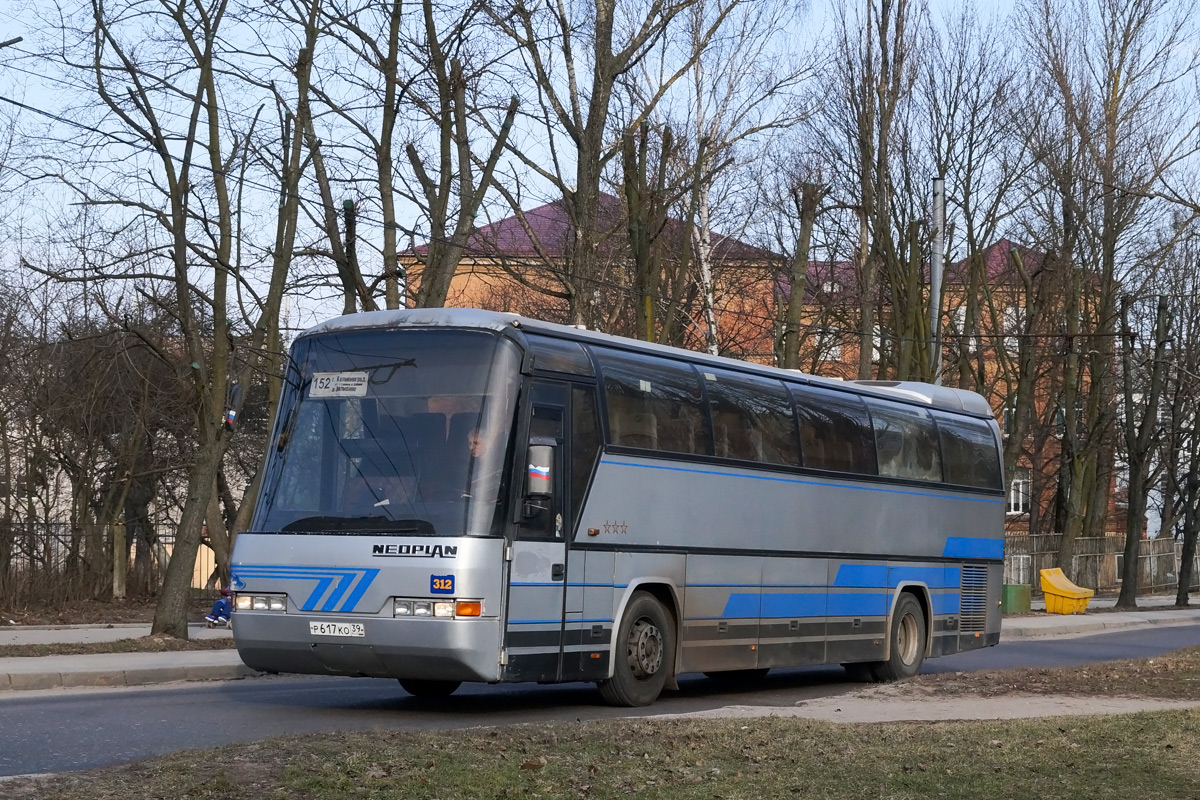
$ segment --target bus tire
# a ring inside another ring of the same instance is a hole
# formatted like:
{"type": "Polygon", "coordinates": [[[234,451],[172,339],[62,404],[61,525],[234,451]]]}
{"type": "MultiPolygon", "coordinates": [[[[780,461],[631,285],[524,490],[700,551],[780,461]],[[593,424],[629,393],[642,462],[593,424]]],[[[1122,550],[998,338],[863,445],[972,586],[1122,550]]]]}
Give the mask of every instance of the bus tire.
{"type": "Polygon", "coordinates": [[[675,643],[673,626],[666,610],[654,596],[646,592],[638,592],[633,595],[620,624],[613,656],[613,677],[597,684],[604,700],[611,705],[629,707],[648,706],[657,699],[673,669],[675,643]]]}
{"type": "Polygon", "coordinates": [[[440,698],[449,696],[460,687],[461,681],[417,679],[398,679],[399,684],[410,695],[420,698],[440,698]]]}
{"type": "Polygon", "coordinates": [[[872,673],[876,681],[889,682],[912,677],[919,673],[923,663],[926,640],[926,622],[921,605],[912,593],[904,592],[898,598],[893,614],[890,627],[890,657],[885,661],[875,662],[872,667],[872,673]]]}

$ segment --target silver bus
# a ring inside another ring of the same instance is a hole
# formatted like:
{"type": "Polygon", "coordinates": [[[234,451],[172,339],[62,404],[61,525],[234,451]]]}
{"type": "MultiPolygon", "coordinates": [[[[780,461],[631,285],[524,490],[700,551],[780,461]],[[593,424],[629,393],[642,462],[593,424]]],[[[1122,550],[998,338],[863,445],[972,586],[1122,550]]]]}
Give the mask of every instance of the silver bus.
{"type": "Polygon", "coordinates": [[[463,683],[594,681],[612,705],[647,706],[686,672],[754,679],[772,668],[834,663],[870,680],[893,680],[917,674],[925,658],[993,645],[999,641],[1004,502],[999,430],[986,400],[973,393],[925,384],[843,382],[497,313],[457,308],[362,313],[338,318],[308,330],[294,342],[251,529],[238,535],[233,555],[234,637],[243,661],[262,671],[397,678],[407,692],[420,696],[448,695],[463,683]]]}

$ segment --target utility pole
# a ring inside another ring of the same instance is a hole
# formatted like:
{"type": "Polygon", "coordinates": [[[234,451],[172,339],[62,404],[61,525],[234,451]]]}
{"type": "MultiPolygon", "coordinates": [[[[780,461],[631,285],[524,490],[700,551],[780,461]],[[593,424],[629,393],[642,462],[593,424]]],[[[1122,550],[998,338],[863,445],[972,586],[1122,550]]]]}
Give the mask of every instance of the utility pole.
{"type": "Polygon", "coordinates": [[[940,343],[940,324],[945,222],[944,193],[944,179],[938,176],[933,183],[933,237],[931,258],[930,287],[930,361],[933,383],[940,386],[942,377],[942,363],[940,343]]]}

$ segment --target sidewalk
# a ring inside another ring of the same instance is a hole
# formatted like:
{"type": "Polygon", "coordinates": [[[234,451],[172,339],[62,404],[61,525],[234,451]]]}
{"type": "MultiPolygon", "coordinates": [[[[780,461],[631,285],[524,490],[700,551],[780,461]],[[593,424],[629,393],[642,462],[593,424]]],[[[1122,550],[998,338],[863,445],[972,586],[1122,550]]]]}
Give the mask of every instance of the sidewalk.
{"type": "MultiPolygon", "coordinates": [[[[87,687],[139,686],[176,681],[230,680],[261,674],[243,664],[235,649],[152,653],[110,653],[106,654],[0,658],[0,691],[87,687]]],[[[0,645],[68,643],[113,641],[149,636],[150,624],[0,627],[0,645]]],[[[209,629],[204,624],[190,624],[189,639],[230,638],[233,632],[224,628],[209,629]]]]}
{"type": "Polygon", "coordinates": [[[1092,597],[1088,604],[1088,612],[1074,615],[1046,614],[1044,600],[1039,598],[1031,603],[1032,616],[1005,617],[1002,622],[1001,641],[1050,637],[1057,638],[1071,638],[1153,625],[1176,625],[1200,623],[1200,605],[1178,610],[1174,607],[1175,595],[1156,595],[1138,597],[1139,612],[1117,612],[1104,610],[1114,608],[1116,596],[1092,597]]]}
{"type": "MultiPolygon", "coordinates": [[[[232,680],[261,674],[244,665],[234,649],[224,650],[0,658],[0,695],[6,690],[136,686],[178,681],[232,680]]],[[[1096,611],[1077,615],[1045,615],[1044,604],[1034,601],[1031,616],[1006,617],[1002,624],[1001,641],[1041,638],[1067,638],[1154,625],[1200,624],[1200,608],[1173,609],[1174,597],[1139,597],[1139,606],[1149,610],[1133,612],[1096,611]]],[[[0,645],[108,641],[149,635],[149,625],[109,625],[105,626],[0,627],[0,645]]],[[[188,629],[191,638],[230,637],[229,629],[211,629],[195,624],[188,629]]],[[[1089,609],[1112,608],[1116,598],[1099,597],[1089,602],[1089,609]]]]}

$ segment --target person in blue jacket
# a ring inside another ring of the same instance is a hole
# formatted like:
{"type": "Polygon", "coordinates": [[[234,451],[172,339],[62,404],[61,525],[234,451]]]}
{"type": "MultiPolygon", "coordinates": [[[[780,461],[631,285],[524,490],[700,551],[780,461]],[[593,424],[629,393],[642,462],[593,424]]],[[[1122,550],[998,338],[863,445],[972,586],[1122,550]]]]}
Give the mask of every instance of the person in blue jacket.
{"type": "Polygon", "coordinates": [[[207,627],[212,628],[218,625],[229,625],[232,609],[231,597],[232,593],[232,589],[222,589],[220,598],[216,600],[209,614],[205,618],[207,623],[207,627]]]}

